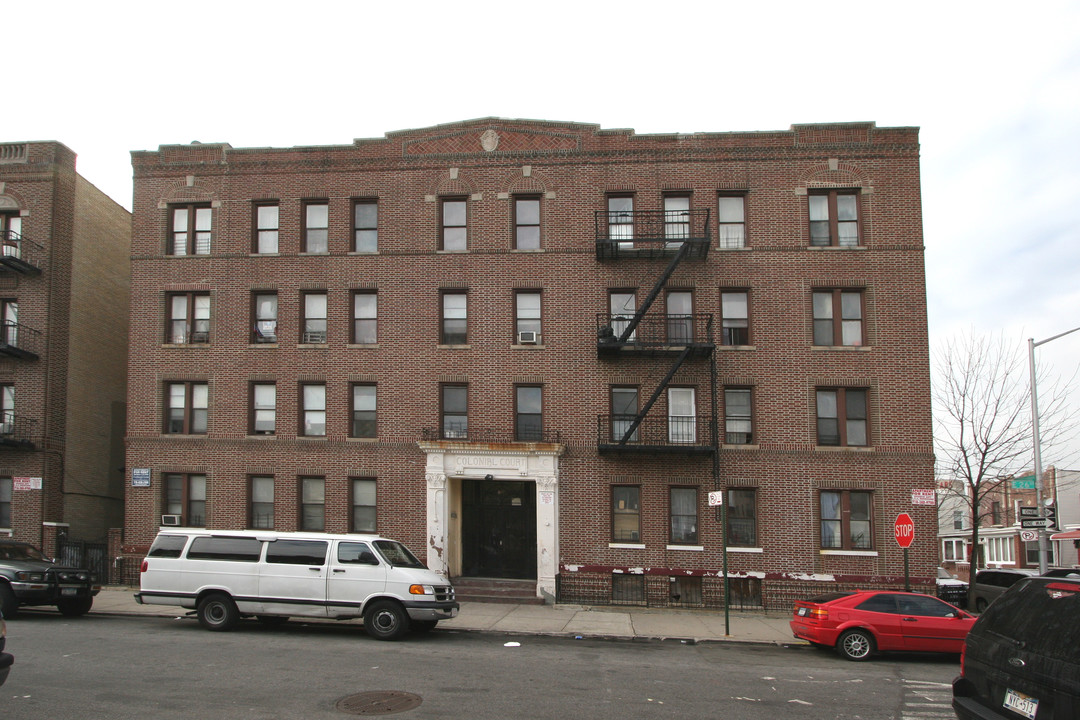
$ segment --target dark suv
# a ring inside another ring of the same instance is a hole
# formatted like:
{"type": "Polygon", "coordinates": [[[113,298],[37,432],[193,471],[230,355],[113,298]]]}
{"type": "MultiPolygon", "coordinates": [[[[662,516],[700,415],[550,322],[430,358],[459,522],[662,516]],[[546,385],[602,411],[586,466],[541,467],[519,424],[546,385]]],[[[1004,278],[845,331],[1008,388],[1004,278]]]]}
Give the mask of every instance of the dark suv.
{"type": "Polygon", "coordinates": [[[0,539],[0,612],[9,619],[15,616],[20,606],[55,605],[62,614],[69,616],[82,616],[91,609],[93,598],[100,589],[94,576],[86,569],[63,567],[43,555],[41,551],[29,544],[8,539],[0,539]]]}
{"type": "Polygon", "coordinates": [[[1080,717],[1080,578],[1031,577],[1018,581],[990,605],[969,631],[961,658],[961,675],[953,681],[953,708],[960,720],[1075,720],[1080,717]]]}
{"type": "Polygon", "coordinates": [[[1013,568],[1004,568],[1002,569],[984,569],[977,572],[972,588],[972,595],[973,609],[980,614],[1007,589],[1020,580],[1038,574],[1037,570],[1013,568]]]}

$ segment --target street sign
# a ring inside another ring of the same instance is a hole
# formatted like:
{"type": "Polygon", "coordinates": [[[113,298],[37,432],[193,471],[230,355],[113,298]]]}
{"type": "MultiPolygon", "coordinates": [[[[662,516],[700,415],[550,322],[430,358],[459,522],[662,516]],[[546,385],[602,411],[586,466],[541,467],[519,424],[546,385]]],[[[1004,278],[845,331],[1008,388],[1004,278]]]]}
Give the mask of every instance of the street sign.
{"type": "Polygon", "coordinates": [[[723,499],[724,491],[710,491],[708,494],[708,501],[709,506],[719,506],[723,505],[723,499]]]}
{"type": "Polygon", "coordinates": [[[914,524],[912,519],[908,513],[902,513],[898,515],[894,524],[894,534],[898,545],[902,548],[909,548],[913,541],[914,537],[914,524]]]}
{"type": "Polygon", "coordinates": [[[1036,489],[1035,480],[1036,480],[1035,475],[1030,475],[1014,479],[1013,479],[1011,484],[1013,489],[1036,489]]]}
{"type": "Polygon", "coordinates": [[[933,489],[911,489],[911,502],[915,505],[936,505],[936,491],[933,489]]]}
{"type": "Polygon", "coordinates": [[[1038,533],[1033,530],[1022,530],[1020,533],[1020,537],[1021,541],[1026,542],[1030,542],[1038,540],[1038,533]]]}
{"type": "Polygon", "coordinates": [[[1019,515],[1021,518],[1028,517],[1039,517],[1040,515],[1038,507],[1034,506],[1019,506],[1019,515]]]}
{"type": "Polygon", "coordinates": [[[1054,526],[1054,520],[1050,518],[1021,518],[1021,528],[1029,529],[1032,528],[1049,528],[1054,526]]]}

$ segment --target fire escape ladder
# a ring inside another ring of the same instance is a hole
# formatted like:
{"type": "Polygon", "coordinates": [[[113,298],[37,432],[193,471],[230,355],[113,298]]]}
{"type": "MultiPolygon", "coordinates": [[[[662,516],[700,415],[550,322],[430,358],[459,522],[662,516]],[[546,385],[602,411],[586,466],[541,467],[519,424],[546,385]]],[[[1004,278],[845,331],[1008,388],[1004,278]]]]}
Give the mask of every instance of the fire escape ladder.
{"type": "Polygon", "coordinates": [[[682,242],[681,246],[655,284],[649,294],[644,300],[641,306],[629,321],[618,339],[619,343],[626,343],[633,333],[680,263],[688,254],[690,247],[690,242],[682,242]]]}
{"type": "Polygon", "coordinates": [[[690,355],[691,347],[686,347],[681,352],[666,375],[660,382],[652,395],[632,421],[620,441],[619,445],[624,445],[633,437],[639,426],[655,403],[663,393],[681,366],[690,355]]]}

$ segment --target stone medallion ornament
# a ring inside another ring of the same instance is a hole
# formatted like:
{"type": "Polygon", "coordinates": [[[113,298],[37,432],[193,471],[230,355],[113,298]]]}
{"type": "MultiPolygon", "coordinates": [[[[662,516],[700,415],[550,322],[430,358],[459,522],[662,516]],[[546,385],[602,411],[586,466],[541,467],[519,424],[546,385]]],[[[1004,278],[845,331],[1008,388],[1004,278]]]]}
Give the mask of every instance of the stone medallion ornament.
{"type": "Polygon", "coordinates": [[[494,151],[498,147],[499,141],[499,134],[493,129],[489,128],[483,132],[480,138],[481,145],[484,150],[488,152],[494,151]]]}

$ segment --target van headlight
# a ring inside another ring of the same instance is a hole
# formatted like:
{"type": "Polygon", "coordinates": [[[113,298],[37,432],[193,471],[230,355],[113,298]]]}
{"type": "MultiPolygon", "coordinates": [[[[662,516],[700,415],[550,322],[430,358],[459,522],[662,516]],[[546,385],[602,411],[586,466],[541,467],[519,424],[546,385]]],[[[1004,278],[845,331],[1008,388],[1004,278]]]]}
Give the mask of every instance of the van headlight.
{"type": "Polygon", "coordinates": [[[409,586],[409,593],[416,595],[435,595],[434,587],[429,585],[414,584],[409,586]]]}
{"type": "Polygon", "coordinates": [[[45,581],[45,573],[40,573],[20,571],[15,573],[17,580],[24,582],[40,583],[45,581]]]}

